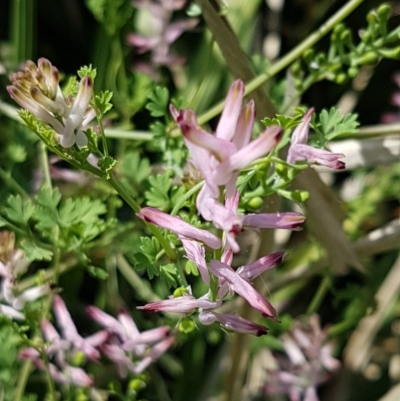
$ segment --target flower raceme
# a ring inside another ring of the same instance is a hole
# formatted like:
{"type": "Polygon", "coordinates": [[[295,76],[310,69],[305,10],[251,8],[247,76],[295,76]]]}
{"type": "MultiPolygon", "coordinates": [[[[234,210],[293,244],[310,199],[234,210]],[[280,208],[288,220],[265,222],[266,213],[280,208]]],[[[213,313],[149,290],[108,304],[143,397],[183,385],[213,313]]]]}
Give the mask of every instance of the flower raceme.
{"type": "Polygon", "coordinates": [[[11,97],[15,101],[22,107],[26,109],[36,117],[41,122],[49,125],[53,128],[57,135],[60,145],[65,148],[69,148],[76,144],[81,147],[87,145],[87,139],[83,131],[88,128],[88,125],[95,116],[95,111],[91,108],[90,104],[93,94],[93,84],[92,79],[88,76],[83,77],[80,82],[76,98],[65,98],[59,85],[59,72],[46,58],[39,58],[37,65],[32,61],[27,61],[21,71],[16,73],[11,74],[10,79],[12,83],[7,89],[11,97]]]}

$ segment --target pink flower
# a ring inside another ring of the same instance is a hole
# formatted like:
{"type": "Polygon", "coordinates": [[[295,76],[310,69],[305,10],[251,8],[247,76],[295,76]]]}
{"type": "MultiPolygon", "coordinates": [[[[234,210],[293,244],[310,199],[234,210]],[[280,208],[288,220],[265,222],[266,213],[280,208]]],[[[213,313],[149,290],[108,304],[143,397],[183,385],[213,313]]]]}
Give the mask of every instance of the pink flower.
{"type": "Polygon", "coordinates": [[[253,288],[251,284],[250,284],[238,274],[229,266],[226,264],[213,259],[210,264],[210,269],[213,274],[218,277],[226,280],[230,284],[230,288],[236,293],[248,301],[248,302],[252,307],[260,312],[265,317],[276,318],[276,312],[272,305],[253,288]]]}
{"type": "Polygon", "coordinates": [[[305,221],[305,217],[301,213],[293,212],[277,212],[279,213],[265,214],[250,214],[243,216],[242,222],[243,226],[247,226],[253,228],[273,228],[293,230],[298,231],[302,229],[299,225],[305,221]]]}
{"type": "Polygon", "coordinates": [[[215,322],[219,322],[223,328],[227,330],[241,333],[246,334],[251,334],[257,336],[259,336],[267,334],[267,328],[263,326],[250,321],[241,317],[235,315],[225,314],[221,314],[214,312],[204,311],[199,313],[199,321],[204,325],[209,325],[215,322]]]}
{"type": "Polygon", "coordinates": [[[313,314],[305,326],[296,321],[292,330],[282,336],[282,343],[288,359],[276,358],[279,366],[277,370],[269,371],[268,383],[264,389],[265,393],[269,395],[280,394],[287,394],[293,400],[315,401],[319,400],[316,390],[317,386],[327,381],[331,377],[333,372],[337,371],[340,367],[340,362],[336,359],[332,357],[332,343],[325,343],[326,337],[326,330],[322,331],[319,322],[319,317],[313,314]]]}
{"type": "Polygon", "coordinates": [[[291,141],[291,145],[288,152],[287,163],[293,164],[297,161],[306,161],[310,164],[318,164],[339,170],[345,168],[345,164],[338,159],[345,158],[345,155],[337,153],[333,153],[329,151],[321,149],[317,149],[310,146],[306,145],[308,139],[309,129],[309,125],[314,109],[312,108],[304,115],[302,122],[295,130],[292,135],[291,141]]]}
{"type": "Polygon", "coordinates": [[[168,299],[149,303],[143,306],[137,307],[139,309],[146,310],[152,312],[162,312],[179,313],[188,314],[193,313],[196,309],[200,308],[205,309],[210,309],[215,308],[221,305],[221,301],[211,301],[204,297],[197,299],[191,295],[182,295],[184,296],[173,298],[173,297],[168,299]]]}
{"type": "Polygon", "coordinates": [[[157,69],[161,66],[171,67],[178,64],[183,64],[185,60],[182,57],[171,54],[170,49],[171,45],[181,36],[184,31],[192,29],[197,25],[198,19],[183,19],[171,22],[174,10],[179,10],[184,7],[185,1],[179,0],[167,1],[163,0],[153,1],[146,1],[140,0],[133,2],[134,6],[142,10],[147,19],[147,25],[151,30],[150,34],[145,35],[135,34],[128,35],[127,42],[136,48],[138,55],[150,51],[150,61],[145,63],[136,63],[136,68],[158,80],[159,78],[157,69]]]}
{"type": "Polygon", "coordinates": [[[221,247],[221,240],[217,237],[206,230],[200,229],[184,221],[178,217],[171,216],[156,209],[150,207],[146,207],[141,209],[137,216],[146,221],[174,232],[180,236],[182,236],[187,239],[196,240],[202,242],[213,249],[217,249],[221,247]]]}
{"type": "Polygon", "coordinates": [[[116,319],[97,308],[92,306],[87,309],[88,314],[97,322],[108,330],[117,336],[109,342],[101,346],[101,352],[114,362],[121,377],[126,377],[129,371],[138,374],[145,370],[149,365],[165,352],[172,344],[174,339],[168,326],[163,326],[149,330],[140,333],[135,323],[131,317],[127,312],[121,312],[116,319]],[[132,360],[132,355],[135,360],[132,360]]]}

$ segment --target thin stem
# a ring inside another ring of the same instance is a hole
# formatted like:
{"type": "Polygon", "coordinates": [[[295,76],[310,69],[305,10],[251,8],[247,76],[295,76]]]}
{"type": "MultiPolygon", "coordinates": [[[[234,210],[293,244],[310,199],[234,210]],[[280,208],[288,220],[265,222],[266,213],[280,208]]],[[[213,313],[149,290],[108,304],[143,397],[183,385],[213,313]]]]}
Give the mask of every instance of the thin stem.
{"type": "Polygon", "coordinates": [[[104,132],[106,137],[109,138],[121,139],[125,139],[145,141],[149,141],[153,140],[154,136],[153,132],[147,131],[129,131],[123,130],[116,128],[107,128],[104,132]]]}
{"type": "Polygon", "coordinates": [[[179,283],[181,286],[186,288],[188,285],[185,275],[180,262],[178,260],[175,264],[175,267],[177,271],[177,275],[179,283]]]}
{"type": "MultiPolygon", "coordinates": [[[[312,47],[340,22],[344,19],[361,4],[365,0],[351,0],[345,5],[315,32],[311,34],[297,46],[269,68],[268,72],[258,76],[248,83],[245,88],[245,96],[251,93],[261,86],[295,61],[300,58],[304,51],[312,47]]],[[[202,125],[218,115],[222,112],[225,102],[222,101],[203,114],[198,119],[199,125],[202,125]]]]}
{"type": "Polygon", "coordinates": [[[186,193],[181,197],[175,205],[170,214],[173,216],[174,215],[176,215],[186,201],[194,194],[199,191],[204,184],[204,181],[201,181],[201,182],[197,184],[193,187],[186,193]]]}
{"type": "Polygon", "coordinates": [[[327,274],[323,279],[319,286],[319,287],[312,300],[307,309],[306,315],[311,315],[317,312],[326,294],[331,286],[331,277],[327,274]]]}
{"type": "Polygon", "coordinates": [[[55,387],[54,383],[50,374],[49,363],[47,356],[47,355],[43,350],[41,353],[42,358],[41,358],[44,363],[44,366],[46,374],[50,396],[51,401],[58,401],[57,398],[55,387]]]}
{"type": "Polygon", "coordinates": [[[50,174],[50,169],[49,165],[47,149],[45,143],[41,141],[39,144],[39,159],[43,174],[43,187],[52,189],[52,182],[50,174]]]}
{"type": "Polygon", "coordinates": [[[116,255],[117,267],[120,272],[135,291],[140,298],[145,301],[151,302],[161,300],[152,290],[148,284],[148,282],[141,279],[134,269],[128,262],[122,254],[116,255]]]}
{"type": "MultiPolygon", "coordinates": [[[[165,238],[157,227],[152,224],[145,222],[146,225],[151,232],[157,239],[160,243],[169,259],[174,262],[177,260],[177,256],[175,250],[171,248],[170,244],[165,238]]],[[[137,214],[140,210],[140,206],[131,196],[119,182],[112,176],[107,180],[110,184],[117,192],[128,204],[137,214]]]]}
{"type": "Polygon", "coordinates": [[[30,197],[27,193],[11,175],[11,174],[0,168],[0,177],[8,187],[18,193],[24,199],[26,199],[30,197]]]}
{"type": "Polygon", "coordinates": [[[26,360],[23,364],[20,372],[18,378],[17,385],[15,390],[14,397],[13,401],[21,401],[24,395],[26,386],[30,373],[32,365],[32,363],[30,360],[26,360]]]}

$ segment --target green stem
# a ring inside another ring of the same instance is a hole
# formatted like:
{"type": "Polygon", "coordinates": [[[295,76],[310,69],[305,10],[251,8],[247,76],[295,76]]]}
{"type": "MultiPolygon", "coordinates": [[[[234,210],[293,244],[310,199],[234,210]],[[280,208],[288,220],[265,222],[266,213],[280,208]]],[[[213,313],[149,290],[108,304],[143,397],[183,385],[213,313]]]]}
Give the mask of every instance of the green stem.
{"type": "Polygon", "coordinates": [[[186,279],[185,275],[180,262],[178,260],[175,264],[175,267],[177,271],[177,275],[179,283],[182,287],[188,287],[188,283],[186,279]]]}
{"type": "Polygon", "coordinates": [[[122,254],[116,255],[117,267],[120,272],[142,300],[149,302],[159,301],[160,299],[152,290],[148,284],[148,282],[141,279],[140,277],[133,268],[128,262],[122,254]]]}
{"type": "MultiPolygon", "coordinates": [[[[152,224],[145,222],[146,225],[151,232],[157,239],[165,251],[166,254],[171,261],[174,262],[177,260],[177,256],[175,250],[171,248],[170,244],[165,238],[157,227],[152,224]]],[[[135,212],[135,213],[139,213],[140,209],[140,205],[136,202],[119,182],[111,175],[108,181],[110,184],[117,192],[128,204],[135,212]]]]}
{"type": "Polygon", "coordinates": [[[26,386],[30,373],[32,367],[32,363],[30,360],[26,360],[23,364],[21,369],[19,373],[18,380],[14,395],[13,401],[21,401],[24,395],[26,386]]]}
{"type": "MultiPolygon", "coordinates": [[[[361,4],[365,0],[351,0],[345,5],[324,24],[316,31],[308,36],[307,38],[292,50],[270,67],[267,73],[261,74],[248,83],[245,88],[245,96],[251,93],[298,59],[305,51],[313,46],[340,22],[344,19],[361,4]]],[[[222,112],[225,103],[223,100],[198,118],[199,125],[202,125],[218,115],[222,112]]]]}
{"type": "Polygon", "coordinates": [[[57,397],[54,383],[52,378],[50,374],[49,363],[48,358],[46,352],[42,351],[41,354],[42,358],[41,358],[44,363],[45,370],[48,384],[48,388],[50,395],[50,397],[51,401],[58,401],[57,397]]]}
{"type": "Polygon", "coordinates": [[[175,205],[170,214],[172,215],[170,216],[176,215],[186,201],[191,198],[192,195],[199,191],[204,184],[204,181],[201,181],[201,182],[197,184],[193,187],[186,193],[181,197],[175,205]]]}
{"type": "Polygon", "coordinates": [[[308,306],[306,314],[308,315],[312,315],[312,314],[317,312],[326,294],[331,286],[331,277],[327,274],[323,279],[309,306],[308,306]]]}
{"type": "Polygon", "coordinates": [[[39,144],[39,159],[43,174],[43,187],[46,188],[46,187],[52,189],[52,182],[50,174],[50,169],[49,165],[47,149],[45,144],[42,140],[39,144]]]}
{"type": "Polygon", "coordinates": [[[26,199],[30,197],[27,193],[11,175],[11,174],[0,168],[0,177],[8,187],[18,193],[24,199],[26,199]]]}

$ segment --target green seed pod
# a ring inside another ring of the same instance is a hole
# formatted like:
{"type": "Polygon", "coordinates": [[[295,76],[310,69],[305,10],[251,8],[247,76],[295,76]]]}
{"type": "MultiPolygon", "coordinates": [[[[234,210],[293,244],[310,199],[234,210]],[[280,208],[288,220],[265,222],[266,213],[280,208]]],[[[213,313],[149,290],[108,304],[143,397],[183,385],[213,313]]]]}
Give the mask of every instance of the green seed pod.
{"type": "Polygon", "coordinates": [[[184,287],[180,287],[176,288],[173,294],[174,299],[175,298],[182,297],[183,295],[188,293],[188,290],[184,287]]]}
{"type": "Polygon", "coordinates": [[[257,196],[252,198],[247,202],[246,207],[247,210],[254,211],[258,210],[262,205],[263,204],[263,200],[261,197],[257,196]]]}
{"type": "Polygon", "coordinates": [[[191,317],[187,317],[183,319],[182,319],[179,324],[179,331],[187,334],[192,332],[195,330],[196,326],[192,318],[191,317]]]}
{"type": "Polygon", "coordinates": [[[399,59],[400,57],[400,47],[396,47],[398,48],[388,49],[378,49],[379,54],[385,58],[392,59],[399,59]]]}
{"type": "Polygon", "coordinates": [[[128,387],[130,391],[137,392],[145,387],[145,383],[139,378],[134,378],[129,382],[128,387]]]}
{"type": "Polygon", "coordinates": [[[356,67],[350,67],[348,70],[348,74],[349,78],[354,79],[356,76],[357,78],[358,72],[359,74],[359,69],[356,67]]]}
{"type": "Polygon", "coordinates": [[[365,64],[373,64],[378,61],[378,57],[377,53],[373,52],[374,51],[369,51],[360,58],[360,63],[364,65],[365,64]]]}
{"type": "Polygon", "coordinates": [[[348,80],[348,78],[346,74],[345,73],[341,73],[337,75],[336,75],[334,80],[335,82],[336,83],[340,85],[345,84],[348,80]]]}

